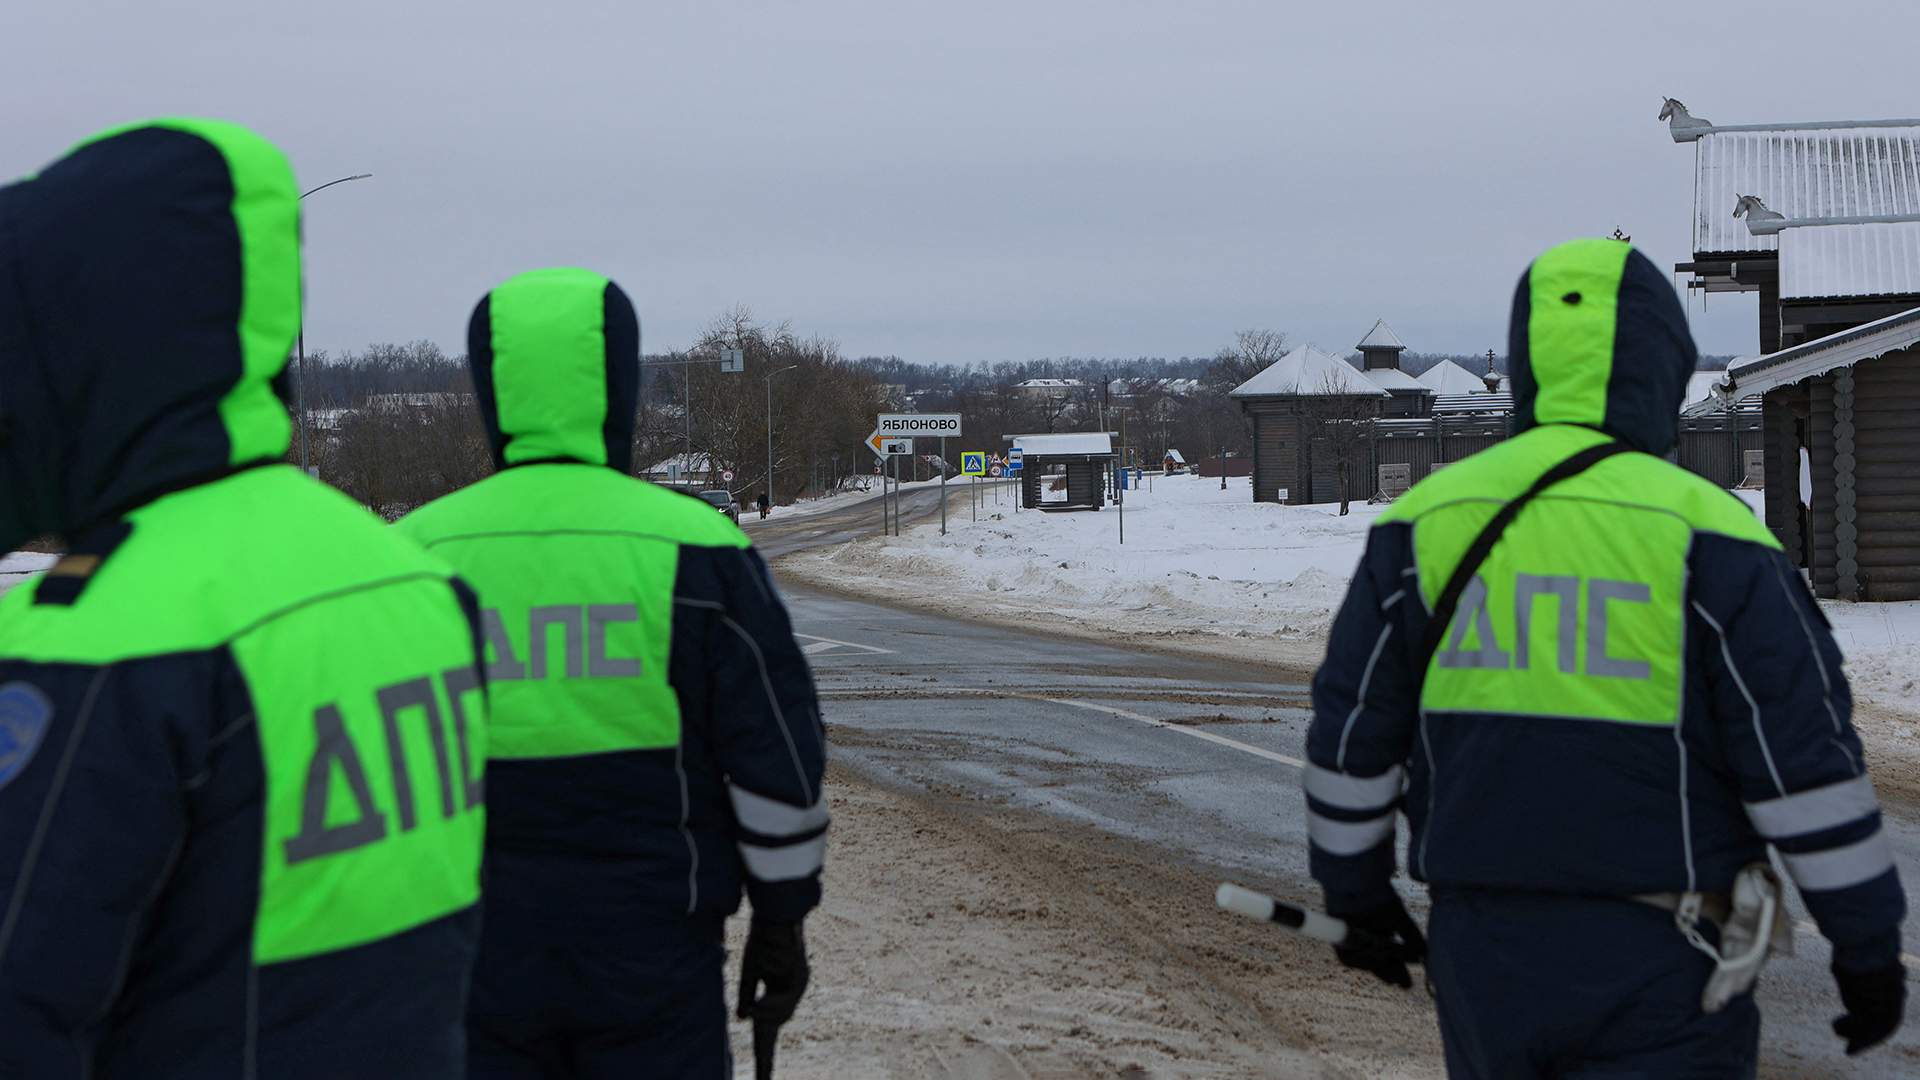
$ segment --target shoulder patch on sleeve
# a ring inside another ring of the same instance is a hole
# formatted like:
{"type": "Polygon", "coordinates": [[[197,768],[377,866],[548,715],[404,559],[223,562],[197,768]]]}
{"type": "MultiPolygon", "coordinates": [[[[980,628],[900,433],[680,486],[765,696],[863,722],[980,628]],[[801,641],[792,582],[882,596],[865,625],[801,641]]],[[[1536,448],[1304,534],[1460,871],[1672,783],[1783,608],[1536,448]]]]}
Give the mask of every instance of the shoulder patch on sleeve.
{"type": "Polygon", "coordinates": [[[0,788],[4,788],[28,766],[41,744],[54,712],[52,704],[44,693],[30,683],[15,681],[0,686],[0,788]]]}

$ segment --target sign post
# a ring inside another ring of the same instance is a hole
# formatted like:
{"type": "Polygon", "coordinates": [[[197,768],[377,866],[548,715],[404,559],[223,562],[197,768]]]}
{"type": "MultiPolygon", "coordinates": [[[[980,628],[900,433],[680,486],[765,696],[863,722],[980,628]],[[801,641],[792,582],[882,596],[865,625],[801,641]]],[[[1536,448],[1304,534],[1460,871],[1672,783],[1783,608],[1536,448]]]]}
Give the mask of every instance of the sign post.
{"type": "Polygon", "coordinates": [[[1011,446],[1006,453],[1006,474],[1016,482],[1013,505],[1015,515],[1019,512],[1024,496],[1024,449],[1018,446],[1011,446]]]}
{"type": "MultiPolygon", "coordinates": [[[[945,439],[962,435],[962,415],[957,413],[878,414],[876,428],[866,441],[875,454],[890,460],[895,487],[893,517],[894,535],[899,535],[900,525],[899,470],[897,456],[913,454],[912,440],[916,435],[939,438],[941,467],[940,486],[941,533],[946,535],[946,507],[944,493],[946,474],[945,439]]],[[[883,475],[883,507],[884,503],[884,479],[883,475]]]]}

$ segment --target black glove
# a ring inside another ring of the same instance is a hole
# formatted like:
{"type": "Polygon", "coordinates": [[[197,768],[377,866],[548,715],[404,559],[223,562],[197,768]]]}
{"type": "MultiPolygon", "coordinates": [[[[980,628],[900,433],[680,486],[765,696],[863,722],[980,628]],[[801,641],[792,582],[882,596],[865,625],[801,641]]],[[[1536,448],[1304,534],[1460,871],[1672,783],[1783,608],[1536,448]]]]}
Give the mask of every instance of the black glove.
{"type": "Polygon", "coordinates": [[[741,963],[741,983],[736,1014],[738,1018],[774,1025],[784,1024],[792,1017],[809,984],[810,972],[801,924],[772,922],[754,918],[751,924],[741,963]]]}
{"type": "Polygon", "coordinates": [[[1389,900],[1359,910],[1338,910],[1330,900],[1328,913],[1345,921],[1351,931],[1361,932],[1350,937],[1348,944],[1336,947],[1336,955],[1345,966],[1370,972],[1389,985],[1411,990],[1412,978],[1407,965],[1422,963],[1426,956],[1426,942],[1424,936],[1397,893],[1391,893],[1389,900]]]}
{"type": "Polygon", "coordinates": [[[1835,966],[1832,970],[1846,1013],[1832,1022],[1833,1031],[1846,1041],[1846,1055],[1856,1055],[1890,1037],[1901,1025],[1906,995],[1906,971],[1897,960],[1892,966],[1866,971],[1848,971],[1835,966]]]}

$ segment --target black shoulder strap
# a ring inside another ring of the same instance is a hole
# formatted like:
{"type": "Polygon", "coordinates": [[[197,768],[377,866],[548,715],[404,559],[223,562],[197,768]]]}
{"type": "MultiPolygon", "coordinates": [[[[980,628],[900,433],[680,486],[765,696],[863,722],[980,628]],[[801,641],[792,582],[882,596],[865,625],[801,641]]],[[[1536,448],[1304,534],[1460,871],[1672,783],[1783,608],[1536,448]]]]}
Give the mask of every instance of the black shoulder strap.
{"type": "Polygon", "coordinates": [[[1563,460],[1545,472],[1524,492],[1501,508],[1476,537],[1456,567],[1437,599],[1428,621],[1418,671],[1424,676],[1448,629],[1463,593],[1508,527],[1531,501],[1548,489],[1587,470],[1601,461],[1631,450],[1624,442],[1608,441],[1587,448],[1563,460]]]}

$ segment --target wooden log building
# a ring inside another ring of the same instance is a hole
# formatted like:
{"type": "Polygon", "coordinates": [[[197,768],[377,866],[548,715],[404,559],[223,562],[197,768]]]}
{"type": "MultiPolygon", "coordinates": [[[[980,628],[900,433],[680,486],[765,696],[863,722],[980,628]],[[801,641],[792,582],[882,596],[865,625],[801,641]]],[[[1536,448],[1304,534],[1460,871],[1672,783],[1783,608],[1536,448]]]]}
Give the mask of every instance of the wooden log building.
{"type": "MultiPolygon", "coordinates": [[[[1253,500],[1302,504],[1340,499],[1337,464],[1342,451],[1350,452],[1348,498],[1393,497],[1440,467],[1491,447],[1512,434],[1513,406],[1508,380],[1491,369],[1477,377],[1449,360],[1415,378],[1400,369],[1399,353],[1406,348],[1382,322],[1361,342],[1362,368],[1308,346],[1293,351],[1231,392],[1253,430],[1253,500]],[[1363,428],[1357,439],[1336,434],[1346,424],[1363,428]]],[[[1679,464],[1728,488],[1743,484],[1753,471],[1748,455],[1761,449],[1760,411],[1713,397],[1708,388],[1723,377],[1717,371],[1696,377],[1699,394],[1690,393],[1678,420],[1679,436],[1672,458],[1679,464]]]]}
{"type": "Polygon", "coordinates": [[[1696,156],[1693,259],[1677,266],[1695,290],[1757,292],[1761,356],[1732,364],[1718,392],[1735,403],[1761,402],[1766,523],[1823,597],[1880,601],[1920,599],[1920,331],[1920,119],[1714,126],[1670,100],[1666,111],[1674,141],[1693,143],[1696,156]]]}
{"type": "MultiPolygon", "coordinates": [[[[1250,422],[1253,432],[1253,500],[1298,504],[1328,501],[1339,497],[1338,462],[1328,430],[1331,425],[1367,423],[1377,418],[1416,419],[1430,415],[1434,391],[1400,369],[1400,354],[1407,348],[1382,320],[1361,340],[1362,369],[1308,344],[1298,347],[1230,392],[1250,422]]],[[[1366,499],[1374,490],[1373,467],[1365,463],[1351,479],[1353,498],[1366,499]]]]}

